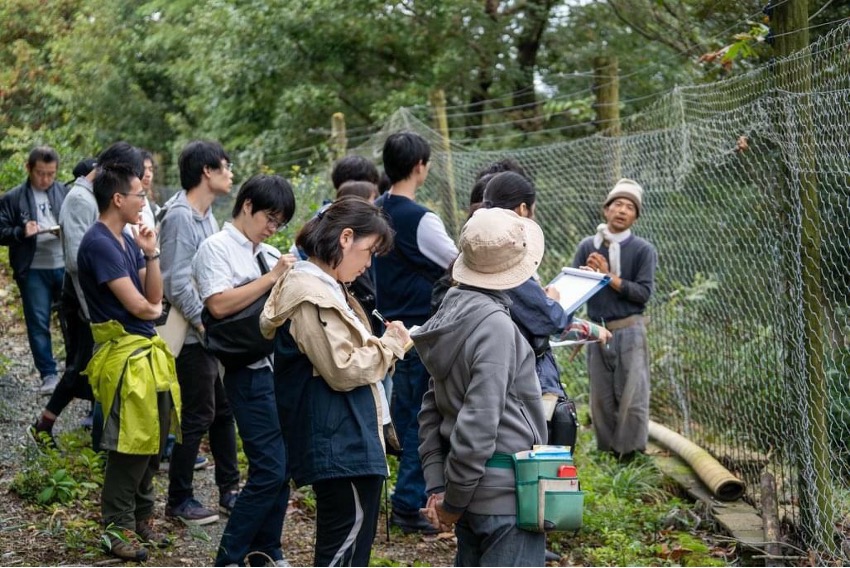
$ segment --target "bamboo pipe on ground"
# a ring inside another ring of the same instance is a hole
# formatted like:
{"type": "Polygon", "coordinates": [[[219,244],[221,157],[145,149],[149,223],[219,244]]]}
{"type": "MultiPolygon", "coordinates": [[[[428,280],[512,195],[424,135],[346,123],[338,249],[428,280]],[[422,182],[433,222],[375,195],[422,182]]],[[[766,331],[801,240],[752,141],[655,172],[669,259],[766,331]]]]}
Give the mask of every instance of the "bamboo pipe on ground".
{"type": "Polygon", "coordinates": [[[679,434],[653,421],[649,421],[649,436],[675,453],[690,465],[694,471],[713,494],[721,501],[735,501],[743,495],[746,485],[734,475],[705,450],[679,434]]]}

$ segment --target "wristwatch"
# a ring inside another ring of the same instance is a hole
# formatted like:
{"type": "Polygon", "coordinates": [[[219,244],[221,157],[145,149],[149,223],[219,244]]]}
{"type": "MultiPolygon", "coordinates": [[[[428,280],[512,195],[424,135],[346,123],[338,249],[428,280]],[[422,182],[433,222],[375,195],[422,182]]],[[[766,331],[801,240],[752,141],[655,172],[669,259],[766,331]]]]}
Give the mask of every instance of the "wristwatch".
{"type": "Polygon", "coordinates": [[[152,261],[157,259],[160,258],[161,253],[159,248],[157,246],[154,250],[152,255],[148,256],[149,255],[144,255],[145,260],[148,261],[152,261]]]}

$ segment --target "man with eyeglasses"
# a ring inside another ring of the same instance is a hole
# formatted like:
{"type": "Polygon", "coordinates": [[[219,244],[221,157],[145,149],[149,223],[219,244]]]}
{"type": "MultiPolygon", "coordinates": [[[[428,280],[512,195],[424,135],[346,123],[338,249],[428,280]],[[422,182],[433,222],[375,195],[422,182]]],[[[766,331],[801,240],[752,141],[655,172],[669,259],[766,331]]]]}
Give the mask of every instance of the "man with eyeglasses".
{"type": "Polygon", "coordinates": [[[235,505],[239,484],[234,416],[226,397],[216,358],[204,348],[201,315],[203,303],[192,277],[192,261],[202,242],[208,237],[219,231],[219,226],[212,213],[212,205],[216,198],[230,193],[233,183],[232,165],[228,155],[217,141],[196,140],[186,145],[179,156],[178,164],[182,189],[163,206],[166,210],[160,225],[161,263],[165,297],[172,310],[178,310],[190,325],[176,361],[177,374],[183,403],[181,420],[182,441],[174,445],[170,458],[168,498],[165,515],[189,525],[204,525],[219,520],[218,514],[195,499],[193,488],[194,467],[203,435],[208,431],[210,446],[215,462],[215,480],[220,492],[219,505],[222,513],[229,514],[235,505]]]}
{"type": "MultiPolygon", "coordinates": [[[[93,167],[84,175],[78,176],[64,200],[58,219],[62,234],[62,248],[64,253],[66,278],[63,286],[73,288],[62,292],[70,305],[75,295],[79,309],[74,312],[67,310],[65,314],[68,328],[75,335],[66,342],[70,364],[67,364],[61,380],[38,418],[27,430],[28,437],[38,444],[45,443],[55,447],[52,432],[55,422],[66,407],[76,397],[91,400],[92,395],[87,376],[81,374],[91,358],[94,345],[89,325],[90,315],[80,284],[77,258],[80,244],[85,234],[96,222],[99,214],[97,202],[93,191],[93,183],[97,174],[104,166],[118,163],[126,165],[140,178],[143,174],[143,164],[140,152],[127,142],[120,141],[108,146],[94,161],[93,167]]],[[[98,451],[102,424],[97,420],[92,421],[92,446],[98,451]]]]}
{"type": "Polygon", "coordinates": [[[10,262],[21,296],[31,352],[42,382],[38,392],[48,397],[58,384],[57,363],[53,356],[50,329],[50,317],[52,306],[60,300],[64,271],[64,262],[57,224],[57,220],[67,191],[64,185],[56,180],[60,157],[50,146],[38,146],[31,151],[26,162],[27,180],[4,195],[0,201],[0,245],[8,246],[10,262]]]}

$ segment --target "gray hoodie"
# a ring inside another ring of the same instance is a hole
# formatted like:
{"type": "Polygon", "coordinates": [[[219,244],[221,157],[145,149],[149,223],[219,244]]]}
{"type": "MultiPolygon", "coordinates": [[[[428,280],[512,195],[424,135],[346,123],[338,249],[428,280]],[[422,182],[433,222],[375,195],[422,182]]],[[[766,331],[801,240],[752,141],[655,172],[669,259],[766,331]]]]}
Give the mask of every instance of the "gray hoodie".
{"type": "Polygon", "coordinates": [[[495,453],[512,454],[546,442],[546,427],[533,351],[511,319],[508,310],[510,302],[506,293],[460,287],[450,289],[437,313],[412,334],[416,349],[432,377],[419,414],[419,450],[428,493],[445,492],[443,507],[448,511],[495,515],[516,514],[514,472],[512,468],[485,467],[485,463],[495,453]]]}
{"type": "Polygon", "coordinates": [[[195,343],[201,340],[197,330],[201,323],[202,302],[192,277],[192,261],[201,243],[205,239],[219,230],[218,224],[212,213],[211,207],[204,216],[193,209],[187,199],[185,190],[181,190],[170,199],[164,206],[167,211],[162,220],[159,233],[161,253],[161,267],[164,296],[173,306],[177,308],[192,325],[186,338],[186,343],[195,343]]]}

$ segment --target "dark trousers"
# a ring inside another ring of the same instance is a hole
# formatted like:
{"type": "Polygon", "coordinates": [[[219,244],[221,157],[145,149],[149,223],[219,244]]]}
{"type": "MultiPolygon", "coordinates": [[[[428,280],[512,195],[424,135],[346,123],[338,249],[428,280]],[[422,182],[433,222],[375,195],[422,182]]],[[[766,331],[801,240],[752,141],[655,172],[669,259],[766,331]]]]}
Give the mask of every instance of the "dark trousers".
{"type": "Polygon", "coordinates": [[[108,451],[101,497],[102,518],[104,526],[113,525],[120,528],[134,530],[137,522],[145,520],[152,516],[155,502],[153,479],[159,467],[160,454],[168,432],[172,404],[169,392],[157,393],[157,400],[160,428],[159,435],[161,451],[153,455],[145,455],[127,454],[116,451],[108,451]]]}
{"type": "Polygon", "coordinates": [[[45,408],[58,417],[71,401],[75,398],[93,400],[92,390],[87,376],[81,374],[85,369],[92,356],[94,344],[89,324],[82,315],[80,304],[70,277],[66,272],[64,280],[62,293],[61,312],[63,314],[66,356],[65,371],[54,392],[51,396],[45,408]]]}
{"type": "MultiPolygon", "coordinates": [[[[282,559],[281,544],[283,524],[289,498],[289,474],[286,451],[278,418],[272,370],[268,367],[261,369],[239,368],[225,371],[224,386],[238,426],[249,468],[247,481],[240,494],[223,533],[215,562],[215,566],[240,565],[250,552],[261,552],[276,560],[282,559]]],[[[264,565],[265,560],[259,555],[250,558],[252,565],[264,565]]]]}
{"type": "Polygon", "coordinates": [[[426,504],[425,483],[418,451],[419,441],[419,429],[418,416],[424,395],[427,390],[429,375],[414,348],[407,353],[404,360],[397,361],[393,378],[393,398],[391,408],[391,413],[395,428],[401,440],[403,451],[398,468],[397,481],[392,498],[392,509],[402,513],[415,514],[426,504]]]}
{"type": "Polygon", "coordinates": [[[349,477],[324,480],[313,483],[313,489],[315,493],[317,510],[314,566],[368,566],[380,511],[381,490],[384,482],[383,476],[371,476],[349,477]]]}
{"type": "Polygon", "coordinates": [[[176,361],[177,378],[181,388],[182,414],[181,418],[182,442],[174,444],[169,469],[168,505],[177,506],[193,496],[194,465],[203,435],[209,431],[210,448],[215,462],[215,481],[222,493],[238,487],[239,477],[234,417],[219,375],[217,360],[199,343],[184,345],[176,361]]]}
{"type": "Polygon", "coordinates": [[[456,566],[545,566],[545,534],[520,529],[516,523],[516,515],[482,515],[465,512],[456,525],[455,530],[457,538],[456,566]]]}

